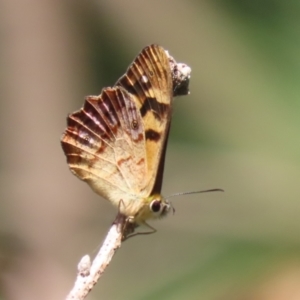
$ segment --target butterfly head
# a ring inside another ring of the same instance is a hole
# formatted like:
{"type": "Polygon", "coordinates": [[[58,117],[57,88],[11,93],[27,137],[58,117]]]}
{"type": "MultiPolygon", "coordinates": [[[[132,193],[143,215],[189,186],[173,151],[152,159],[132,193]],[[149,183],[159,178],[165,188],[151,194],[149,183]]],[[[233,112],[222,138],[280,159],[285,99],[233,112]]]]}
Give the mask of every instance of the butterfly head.
{"type": "Polygon", "coordinates": [[[170,202],[164,198],[159,194],[155,194],[145,199],[143,205],[137,213],[134,218],[136,223],[142,223],[147,220],[149,219],[153,219],[160,218],[166,216],[171,210],[175,211],[174,210],[170,202]]]}

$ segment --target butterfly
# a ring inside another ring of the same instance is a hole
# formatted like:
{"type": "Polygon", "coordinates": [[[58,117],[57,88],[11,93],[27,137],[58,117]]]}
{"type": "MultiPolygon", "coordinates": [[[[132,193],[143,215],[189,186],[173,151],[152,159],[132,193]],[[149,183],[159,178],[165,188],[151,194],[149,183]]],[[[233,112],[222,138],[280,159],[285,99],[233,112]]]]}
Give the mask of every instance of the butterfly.
{"type": "Polygon", "coordinates": [[[154,230],[151,226],[147,224],[145,220],[166,216],[172,208],[170,202],[161,196],[161,192],[166,151],[172,113],[173,97],[190,93],[188,88],[191,70],[187,65],[176,62],[165,49],[158,45],[151,45],[144,48],[128,68],[125,74],[117,81],[113,87],[107,87],[102,90],[100,95],[86,97],[83,107],[79,110],[69,115],[67,119],[67,126],[61,139],[61,144],[71,171],[79,178],[88,183],[95,192],[115,205],[133,224],[145,224],[154,230]]]}

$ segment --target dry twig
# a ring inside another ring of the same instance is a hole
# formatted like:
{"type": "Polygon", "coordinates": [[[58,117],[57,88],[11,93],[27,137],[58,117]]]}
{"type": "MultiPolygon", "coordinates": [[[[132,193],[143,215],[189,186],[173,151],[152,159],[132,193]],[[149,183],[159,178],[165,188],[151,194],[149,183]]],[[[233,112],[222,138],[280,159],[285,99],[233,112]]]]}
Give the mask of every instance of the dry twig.
{"type": "Polygon", "coordinates": [[[126,222],[126,217],[120,214],[118,214],[107,235],[98,253],[95,258],[91,265],[90,257],[87,255],[83,256],[78,265],[78,271],[76,280],[74,286],[66,298],[66,300],[83,300],[92,289],[109,264],[111,260],[117,249],[121,247],[122,241],[126,239],[126,236],[134,231],[134,227],[130,223],[126,222]]]}

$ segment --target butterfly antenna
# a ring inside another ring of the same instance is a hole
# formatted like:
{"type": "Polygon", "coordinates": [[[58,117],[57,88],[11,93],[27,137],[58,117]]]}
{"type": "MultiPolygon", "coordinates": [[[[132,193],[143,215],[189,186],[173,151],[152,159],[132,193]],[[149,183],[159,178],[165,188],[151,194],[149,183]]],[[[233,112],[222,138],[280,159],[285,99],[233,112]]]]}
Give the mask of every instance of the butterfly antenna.
{"type": "Polygon", "coordinates": [[[222,189],[217,188],[215,189],[211,189],[199,191],[183,192],[178,193],[171,195],[165,198],[168,199],[172,197],[185,195],[196,194],[202,193],[213,192],[224,192],[224,190],[222,189]]]}

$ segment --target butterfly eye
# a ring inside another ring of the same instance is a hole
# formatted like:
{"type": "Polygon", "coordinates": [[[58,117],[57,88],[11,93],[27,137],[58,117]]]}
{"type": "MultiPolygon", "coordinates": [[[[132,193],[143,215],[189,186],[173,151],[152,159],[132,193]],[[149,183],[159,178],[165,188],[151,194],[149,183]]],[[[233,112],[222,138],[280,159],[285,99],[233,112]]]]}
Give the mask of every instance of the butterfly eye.
{"type": "Polygon", "coordinates": [[[159,212],[161,209],[161,201],[155,200],[153,200],[150,204],[150,209],[154,212],[159,212]]]}
{"type": "Polygon", "coordinates": [[[133,120],[131,125],[132,127],[132,129],[137,129],[138,127],[138,122],[135,120],[133,120]]]}

